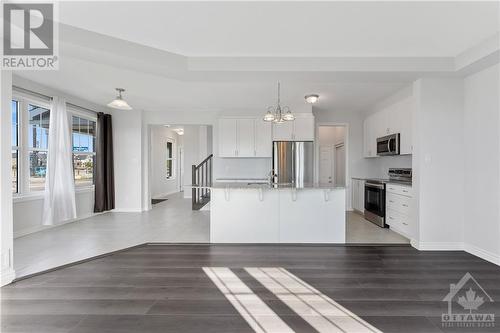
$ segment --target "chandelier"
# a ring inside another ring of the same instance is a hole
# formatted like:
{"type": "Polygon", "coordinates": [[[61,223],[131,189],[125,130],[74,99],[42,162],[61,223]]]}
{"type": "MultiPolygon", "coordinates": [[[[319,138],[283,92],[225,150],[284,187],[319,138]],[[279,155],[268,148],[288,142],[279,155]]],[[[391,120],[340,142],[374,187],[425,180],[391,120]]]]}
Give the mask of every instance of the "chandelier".
{"type": "Polygon", "coordinates": [[[267,112],[263,118],[264,121],[278,123],[282,123],[286,121],[291,121],[295,120],[295,116],[291,112],[290,108],[287,106],[281,106],[280,101],[280,82],[278,82],[278,93],[277,104],[274,106],[270,106],[267,108],[267,112]]]}

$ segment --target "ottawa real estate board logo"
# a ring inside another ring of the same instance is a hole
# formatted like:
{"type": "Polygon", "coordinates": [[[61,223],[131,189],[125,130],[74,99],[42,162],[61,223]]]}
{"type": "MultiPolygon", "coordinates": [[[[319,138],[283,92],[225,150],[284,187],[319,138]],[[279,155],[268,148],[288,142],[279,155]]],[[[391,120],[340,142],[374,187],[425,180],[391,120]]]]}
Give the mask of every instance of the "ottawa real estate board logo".
{"type": "Polygon", "coordinates": [[[470,273],[466,273],[456,284],[450,284],[450,290],[443,300],[448,303],[448,312],[442,314],[442,326],[448,328],[452,327],[459,328],[472,328],[476,329],[487,328],[491,328],[495,327],[495,314],[492,308],[494,301],[470,273]]]}
{"type": "Polygon", "coordinates": [[[2,29],[2,51],[1,68],[5,70],[49,70],[58,69],[58,26],[56,18],[57,10],[57,3],[38,3],[2,2],[2,16],[3,20],[2,29]]]}

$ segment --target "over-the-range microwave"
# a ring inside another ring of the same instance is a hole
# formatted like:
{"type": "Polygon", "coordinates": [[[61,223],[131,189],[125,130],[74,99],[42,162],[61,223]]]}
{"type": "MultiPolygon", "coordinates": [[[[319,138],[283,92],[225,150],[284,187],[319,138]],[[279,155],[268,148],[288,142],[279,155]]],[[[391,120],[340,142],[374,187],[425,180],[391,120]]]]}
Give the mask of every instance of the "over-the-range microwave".
{"type": "Polygon", "coordinates": [[[377,139],[377,155],[379,156],[398,155],[400,154],[400,135],[401,134],[397,133],[396,134],[392,134],[387,136],[381,137],[377,139]]]}

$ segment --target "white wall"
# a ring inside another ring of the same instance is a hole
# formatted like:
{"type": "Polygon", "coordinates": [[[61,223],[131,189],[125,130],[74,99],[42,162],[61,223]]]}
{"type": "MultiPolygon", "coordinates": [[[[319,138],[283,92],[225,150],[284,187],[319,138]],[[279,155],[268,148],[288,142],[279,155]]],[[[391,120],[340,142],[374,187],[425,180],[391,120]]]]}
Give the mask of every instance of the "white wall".
{"type": "Polygon", "coordinates": [[[500,87],[499,82],[500,68],[498,64],[464,78],[464,132],[465,136],[463,154],[465,161],[464,179],[465,183],[464,228],[464,245],[465,249],[475,254],[479,254],[500,265],[500,108],[499,95],[500,87]]]}
{"type": "Polygon", "coordinates": [[[179,191],[179,186],[178,177],[180,177],[179,163],[177,154],[178,146],[181,144],[179,135],[174,131],[164,126],[151,126],[151,154],[150,165],[152,174],[151,175],[151,194],[153,198],[161,197],[179,191]],[[173,140],[173,155],[176,160],[175,169],[173,178],[169,179],[166,178],[167,140],[173,140]]]}
{"type": "Polygon", "coordinates": [[[0,233],[1,240],[0,249],[0,285],[2,286],[11,282],[15,276],[13,261],[13,219],[12,196],[11,162],[12,156],[11,151],[12,147],[11,138],[11,121],[5,121],[11,119],[12,80],[12,72],[2,70],[0,73],[0,117],[3,121],[0,121],[0,159],[2,162],[0,165],[0,222],[1,220],[0,233]]]}
{"type": "Polygon", "coordinates": [[[464,166],[463,135],[464,131],[463,108],[463,79],[439,79],[427,78],[417,80],[414,85],[414,95],[416,100],[413,163],[413,187],[416,194],[415,202],[417,209],[416,216],[417,220],[416,245],[419,249],[462,249],[464,215],[462,207],[464,207],[464,186],[463,182],[464,166]]]}
{"type": "Polygon", "coordinates": [[[142,174],[143,170],[143,164],[142,145],[143,141],[142,130],[142,112],[139,110],[132,110],[128,111],[122,110],[112,110],[113,141],[114,151],[115,203],[115,211],[132,212],[137,212],[143,210],[142,174]]]}

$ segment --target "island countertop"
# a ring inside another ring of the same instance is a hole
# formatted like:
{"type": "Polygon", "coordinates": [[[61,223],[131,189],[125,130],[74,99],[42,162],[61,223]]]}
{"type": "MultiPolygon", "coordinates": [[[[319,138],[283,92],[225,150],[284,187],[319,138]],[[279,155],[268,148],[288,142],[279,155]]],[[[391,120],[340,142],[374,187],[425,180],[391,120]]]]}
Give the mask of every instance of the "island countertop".
{"type": "Polygon", "coordinates": [[[323,189],[327,190],[346,189],[342,186],[336,186],[332,184],[309,183],[299,184],[301,185],[293,184],[282,184],[256,183],[248,182],[250,183],[232,182],[215,182],[210,187],[214,189],[260,189],[264,190],[283,189],[295,189],[299,190],[314,189],[323,189]]]}

